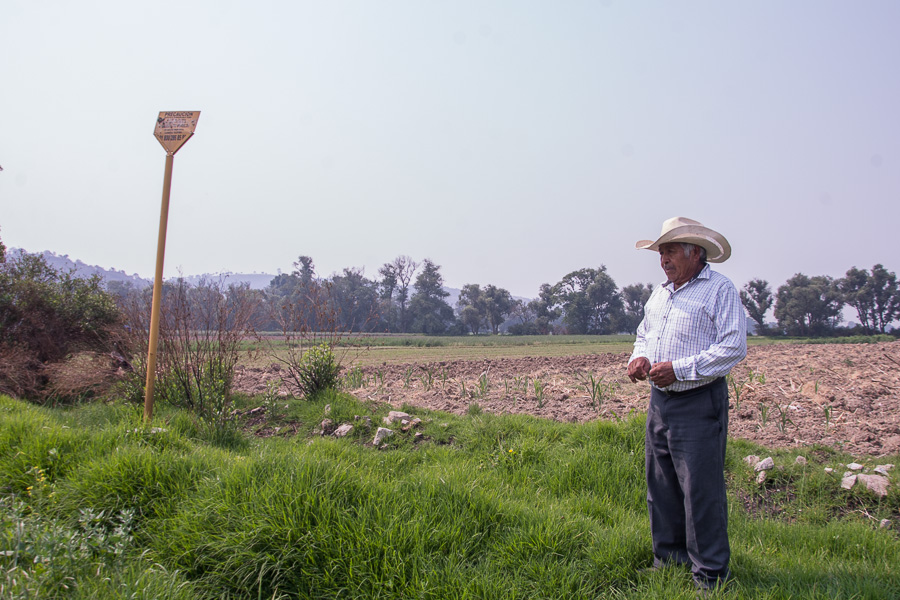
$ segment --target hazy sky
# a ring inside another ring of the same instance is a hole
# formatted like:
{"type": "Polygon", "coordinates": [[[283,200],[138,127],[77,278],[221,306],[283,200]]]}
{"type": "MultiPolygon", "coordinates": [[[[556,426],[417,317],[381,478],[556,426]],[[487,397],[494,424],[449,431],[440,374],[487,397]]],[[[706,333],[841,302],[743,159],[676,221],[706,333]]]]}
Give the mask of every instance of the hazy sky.
{"type": "Polygon", "coordinates": [[[161,110],[201,110],[195,136],[175,155],[165,275],[289,270],[299,254],[312,255],[321,276],[358,266],[370,277],[400,253],[437,262],[448,286],[496,284],[519,296],[534,297],[541,283],[555,283],[572,270],[604,264],[619,285],[664,280],[655,254],[633,249],[636,240],[657,237],[663,220],[679,214],[723,232],[733,246],[733,258],[717,268],[741,286],[753,277],[765,278],[774,289],[794,274],[842,276],[849,267],[900,269],[896,242],[900,213],[900,1],[651,2],[635,1],[242,1],[1,0],[0,34],[0,237],[7,246],[43,250],[148,277],[154,272],[165,154],[152,132],[161,110]]]}

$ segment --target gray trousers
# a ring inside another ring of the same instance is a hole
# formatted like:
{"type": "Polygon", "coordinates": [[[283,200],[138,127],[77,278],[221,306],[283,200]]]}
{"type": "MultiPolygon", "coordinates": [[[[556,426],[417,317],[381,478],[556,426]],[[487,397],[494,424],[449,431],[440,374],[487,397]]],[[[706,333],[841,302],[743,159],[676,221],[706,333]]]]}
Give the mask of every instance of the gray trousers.
{"type": "Polygon", "coordinates": [[[727,530],[727,504],[724,471],[728,418],[728,388],[723,377],[701,388],[672,394],[652,388],[646,428],[645,462],[648,491],[647,496],[655,565],[670,562],[690,565],[697,585],[707,587],[727,578],[730,553],[727,530]]]}

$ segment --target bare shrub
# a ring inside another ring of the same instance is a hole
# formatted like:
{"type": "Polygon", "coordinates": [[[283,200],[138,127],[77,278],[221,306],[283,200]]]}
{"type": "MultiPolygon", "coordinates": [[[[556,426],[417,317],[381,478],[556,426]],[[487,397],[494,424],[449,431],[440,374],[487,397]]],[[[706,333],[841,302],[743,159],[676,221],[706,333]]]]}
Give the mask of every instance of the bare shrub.
{"type": "MultiPolygon", "coordinates": [[[[223,281],[203,280],[194,287],[182,278],[172,283],[165,283],[162,292],[155,392],[156,399],[173,405],[187,408],[214,424],[220,424],[225,420],[232,401],[231,394],[234,369],[244,350],[245,342],[255,338],[255,323],[261,296],[246,285],[225,285],[223,281]]],[[[129,346],[133,350],[136,376],[146,375],[151,307],[151,289],[129,294],[122,303],[128,326],[129,346]]],[[[138,386],[131,385],[132,395],[138,386]]]]}

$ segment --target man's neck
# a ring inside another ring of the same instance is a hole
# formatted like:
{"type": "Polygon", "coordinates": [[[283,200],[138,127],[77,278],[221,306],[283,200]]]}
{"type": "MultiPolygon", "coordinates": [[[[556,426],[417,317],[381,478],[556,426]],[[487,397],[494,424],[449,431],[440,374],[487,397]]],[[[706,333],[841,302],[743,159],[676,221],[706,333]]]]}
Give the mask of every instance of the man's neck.
{"type": "Polygon", "coordinates": [[[673,284],[673,291],[677,291],[681,287],[686,284],[694,280],[702,271],[705,266],[706,265],[701,263],[691,277],[681,283],[672,282],[673,284]]]}

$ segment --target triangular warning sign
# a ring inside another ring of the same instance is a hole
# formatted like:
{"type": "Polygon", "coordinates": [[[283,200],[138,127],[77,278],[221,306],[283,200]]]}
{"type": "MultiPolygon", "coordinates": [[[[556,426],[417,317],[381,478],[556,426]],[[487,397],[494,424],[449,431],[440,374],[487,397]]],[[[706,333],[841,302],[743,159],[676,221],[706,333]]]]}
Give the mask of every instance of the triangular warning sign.
{"type": "Polygon", "coordinates": [[[164,111],[159,113],[154,134],[168,154],[174,154],[193,134],[201,111],[164,111]]]}

